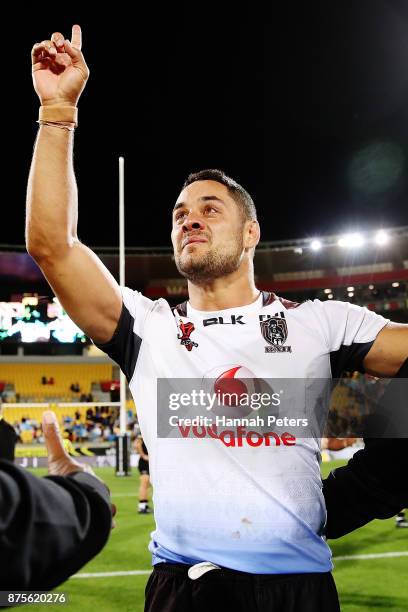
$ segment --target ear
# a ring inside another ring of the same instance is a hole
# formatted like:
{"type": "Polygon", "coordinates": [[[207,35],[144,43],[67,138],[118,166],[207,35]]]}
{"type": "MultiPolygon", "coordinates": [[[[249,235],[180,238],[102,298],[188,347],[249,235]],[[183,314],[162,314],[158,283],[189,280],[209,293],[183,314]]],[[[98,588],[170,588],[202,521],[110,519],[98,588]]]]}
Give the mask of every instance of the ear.
{"type": "Polygon", "coordinates": [[[254,220],[250,220],[245,222],[244,239],[244,248],[255,248],[260,240],[260,227],[258,221],[254,220]]]}

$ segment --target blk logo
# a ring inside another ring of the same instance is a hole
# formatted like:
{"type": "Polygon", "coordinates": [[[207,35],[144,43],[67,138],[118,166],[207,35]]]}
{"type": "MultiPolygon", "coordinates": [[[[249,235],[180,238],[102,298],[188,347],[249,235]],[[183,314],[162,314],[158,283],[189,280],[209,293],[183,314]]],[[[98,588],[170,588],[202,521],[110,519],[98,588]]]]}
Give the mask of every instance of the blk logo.
{"type": "Polygon", "coordinates": [[[228,325],[234,325],[238,324],[243,325],[246,323],[241,319],[243,319],[243,315],[231,315],[229,320],[224,320],[224,317],[214,317],[206,319],[203,320],[203,323],[204,327],[211,325],[219,324],[228,325]]]}

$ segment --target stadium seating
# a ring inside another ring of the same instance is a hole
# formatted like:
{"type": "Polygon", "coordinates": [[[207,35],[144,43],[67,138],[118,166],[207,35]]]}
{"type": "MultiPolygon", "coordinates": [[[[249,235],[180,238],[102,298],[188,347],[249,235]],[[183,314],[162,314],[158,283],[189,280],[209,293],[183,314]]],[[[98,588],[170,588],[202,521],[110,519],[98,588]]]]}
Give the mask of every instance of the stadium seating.
{"type": "Polygon", "coordinates": [[[43,364],[36,363],[18,364],[1,364],[1,376],[3,381],[14,384],[15,393],[19,395],[22,401],[40,402],[45,401],[71,401],[80,397],[83,393],[87,394],[91,393],[92,382],[99,382],[103,380],[112,379],[112,364],[74,364],[50,363],[43,364]],[[76,393],[70,390],[71,383],[79,382],[80,392],[76,393]],[[48,379],[54,379],[54,384],[48,385],[41,384],[41,380],[44,375],[48,379]]]}

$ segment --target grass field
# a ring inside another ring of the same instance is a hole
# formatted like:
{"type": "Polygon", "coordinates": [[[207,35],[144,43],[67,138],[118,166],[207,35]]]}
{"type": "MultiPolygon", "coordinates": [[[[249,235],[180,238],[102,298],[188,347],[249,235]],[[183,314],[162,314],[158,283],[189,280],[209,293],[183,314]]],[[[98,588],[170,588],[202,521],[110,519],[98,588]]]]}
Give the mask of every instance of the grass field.
{"type": "MultiPolygon", "coordinates": [[[[80,574],[58,587],[57,591],[67,593],[70,602],[63,606],[24,606],[26,610],[49,611],[54,610],[74,612],[143,612],[144,588],[149,575],[133,575],[102,577],[79,577],[83,573],[115,572],[150,569],[150,555],[147,549],[149,535],[155,524],[151,515],[137,515],[137,500],[138,476],[135,469],[129,478],[116,478],[111,469],[98,469],[98,475],[105,480],[111,490],[113,499],[118,508],[117,527],[113,530],[108,544],[100,554],[81,570],[80,574]]],[[[375,558],[366,560],[351,559],[335,561],[334,573],[341,600],[342,612],[363,612],[375,610],[398,612],[408,611],[408,556],[375,558]]],[[[396,530],[393,520],[377,521],[342,539],[331,543],[334,557],[408,551],[408,529],[396,530]]],[[[325,463],[323,467],[323,474],[327,474],[336,464],[325,463]]],[[[39,475],[45,471],[34,470],[39,475]]]]}

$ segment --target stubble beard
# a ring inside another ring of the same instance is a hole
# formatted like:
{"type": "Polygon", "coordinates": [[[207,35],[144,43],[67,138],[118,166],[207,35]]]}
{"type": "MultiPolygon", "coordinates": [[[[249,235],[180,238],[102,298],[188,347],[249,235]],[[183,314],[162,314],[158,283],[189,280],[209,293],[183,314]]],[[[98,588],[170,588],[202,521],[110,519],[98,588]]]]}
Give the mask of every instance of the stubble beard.
{"type": "Polygon", "coordinates": [[[224,252],[219,249],[208,250],[202,257],[192,254],[183,257],[182,253],[175,256],[175,262],[179,273],[189,281],[195,284],[203,284],[231,274],[238,269],[242,259],[243,249],[243,241],[242,238],[236,243],[234,251],[228,252],[224,252]]]}

